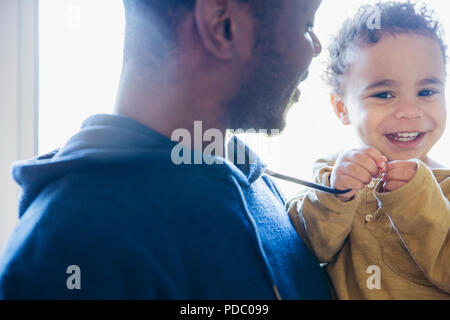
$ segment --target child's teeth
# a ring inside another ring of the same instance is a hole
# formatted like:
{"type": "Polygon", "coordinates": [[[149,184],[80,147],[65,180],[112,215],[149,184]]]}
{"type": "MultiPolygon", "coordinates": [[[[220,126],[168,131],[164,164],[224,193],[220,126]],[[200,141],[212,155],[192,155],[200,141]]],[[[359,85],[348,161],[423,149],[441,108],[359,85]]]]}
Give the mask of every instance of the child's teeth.
{"type": "Polygon", "coordinates": [[[410,141],[416,139],[419,134],[420,136],[420,132],[409,132],[407,133],[395,133],[390,136],[394,137],[392,138],[398,141],[410,141]]]}
{"type": "Polygon", "coordinates": [[[395,134],[398,135],[398,136],[407,138],[410,137],[415,137],[420,133],[416,132],[414,133],[399,133],[395,134]]]}

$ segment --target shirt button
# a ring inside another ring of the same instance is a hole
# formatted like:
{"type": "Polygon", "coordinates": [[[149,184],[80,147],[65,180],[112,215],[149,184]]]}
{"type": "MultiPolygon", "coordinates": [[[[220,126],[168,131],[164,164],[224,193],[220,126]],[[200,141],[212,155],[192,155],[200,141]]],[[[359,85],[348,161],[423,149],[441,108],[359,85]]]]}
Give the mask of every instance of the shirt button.
{"type": "Polygon", "coordinates": [[[368,223],[369,222],[373,219],[373,215],[372,214],[367,214],[369,215],[366,215],[365,219],[368,223]]]}

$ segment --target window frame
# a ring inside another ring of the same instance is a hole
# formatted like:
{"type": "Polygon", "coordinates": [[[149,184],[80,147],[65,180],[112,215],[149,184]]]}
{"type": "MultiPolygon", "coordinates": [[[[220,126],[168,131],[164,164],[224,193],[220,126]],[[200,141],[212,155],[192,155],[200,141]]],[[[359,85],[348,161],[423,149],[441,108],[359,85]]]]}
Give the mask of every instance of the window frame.
{"type": "Polygon", "coordinates": [[[12,163],[18,160],[33,158],[37,152],[38,114],[38,6],[38,0],[2,0],[0,14],[0,41],[2,48],[0,55],[0,67],[4,72],[0,73],[0,145],[2,149],[2,156],[0,162],[0,249],[4,246],[18,219],[17,211],[19,188],[12,178],[11,169],[12,163]]]}

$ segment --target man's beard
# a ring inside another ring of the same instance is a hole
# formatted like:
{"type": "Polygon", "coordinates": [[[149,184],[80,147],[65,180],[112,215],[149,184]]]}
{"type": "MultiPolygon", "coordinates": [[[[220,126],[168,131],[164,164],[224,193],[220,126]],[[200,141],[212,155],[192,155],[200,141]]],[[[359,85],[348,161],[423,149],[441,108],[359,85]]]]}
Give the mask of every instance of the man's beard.
{"type": "Polygon", "coordinates": [[[295,95],[297,94],[296,90],[299,80],[298,74],[289,67],[281,53],[277,51],[275,45],[276,41],[271,42],[265,39],[265,44],[259,50],[255,49],[255,57],[249,64],[247,68],[248,72],[248,76],[243,79],[235,96],[230,99],[226,105],[224,110],[226,113],[225,123],[228,129],[244,129],[267,130],[268,135],[276,134],[282,131],[286,125],[286,116],[290,106],[296,102],[295,95]]]}

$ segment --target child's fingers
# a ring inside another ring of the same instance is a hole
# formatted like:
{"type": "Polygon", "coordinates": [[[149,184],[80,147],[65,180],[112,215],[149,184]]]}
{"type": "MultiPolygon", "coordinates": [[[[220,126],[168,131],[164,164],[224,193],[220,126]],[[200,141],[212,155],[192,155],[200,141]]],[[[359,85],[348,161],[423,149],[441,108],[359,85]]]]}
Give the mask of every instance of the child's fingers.
{"type": "Polygon", "coordinates": [[[372,179],[372,175],[370,171],[365,167],[357,163],[348,161],[344,163],[340,166],[339,170],[341,173],[351,177],[361,182],[362,183],[366,184],[370,183],[372,179]]]}
{"type": "Polygon", "coordinates": [[[386,165],[387,159],[381,152],[374,148],[370,147],[364,147],[360,150],[362,151],[372,159],[375,163],[378,169],[383,169],[386,165]]]}
{"type": "Polygon", "coordinates": [[[354,163],[363,168],[369,173],[371,177],[375,177],[378,176],[380,169],[376,162],[373,158],[363,151],[358,150],[354,150],[351,154],[347,161],[354,163]]]}
{"type": "Polygon", "coordinates": [[[388,192],[394,191],[394,190],[398,189],[407,183],[407,182],[395,180],[391,181],[386,181],[383,186],[384,190],[388,192]]]}
{"type": "Polygon", "coordinates": [[[397,180],[409,182],[415,175],[417,171],[417,164],[415,161],[401,160],[392,161],[387,163],[386,169],[384,172],[384,176],[386,180],[397,180]]]}
{"type": "Polygon", "coordinates": [[[415,176],[416,172],[417,171],[413,168],[406,168],[402,167],[398,168],[390,169],[383,174],[384,178],[386,181],[395,180],[401,181],[408,182],[415,176]]]}
{"type": "Polygon", "coordinates": [[[359,179],[341,172],[336,178],[333,182],[331,186],[339,190],[344,190],[349,189],[356,190],[360,190],[364,188],[366,184],[359,180],[359,179]]]}
{"type": "Polygon", "coordinates": [[[397,160],[389,162],[386,165],[386,171],[389,171],[398,168],[406,168],[410,169],[417,170],[417,164],[415,161],[403,160],[397,160]]]}

